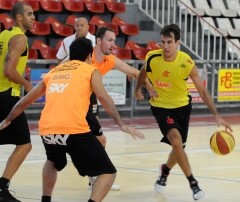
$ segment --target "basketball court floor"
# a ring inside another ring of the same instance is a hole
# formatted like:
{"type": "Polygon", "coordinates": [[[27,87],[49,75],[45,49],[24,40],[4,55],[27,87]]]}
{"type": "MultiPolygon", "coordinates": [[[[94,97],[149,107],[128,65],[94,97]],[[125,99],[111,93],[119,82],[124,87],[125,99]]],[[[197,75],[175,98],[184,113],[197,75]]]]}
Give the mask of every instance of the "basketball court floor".
{"type": "MultiPolygon", "coordinates": [[[[144,140],[136,140],[120,131],[118,127],[114,124],[112,120],[106,119],[101,120],[104,132],[107,137],[107,151],[118,171],[115,183],[121,186],[121,191],[111,191],[104,200],[104,202],[187,202],[194,201],[187,180],[178,166],[173,169],[168,179],[168,183],[163,194],[158,194],[154,192],[154,184],[159,174],[158,168],[160,164],[165,163],[171,147],[159,142],[161,134],[152,116],[143,118],[125,119],[125,121],[137,128],[146,135],[144,140]]],[[[236,202],[240,201],[240,116],[234,115],[227,115],[223,116],[232,124],[236,145],[233,152],[225,156],[218,156],[213,153],[209,146],[209,140],[212,133],[219,129],[224,129],[216,126],[212,116],[201,116],[192,116],[188,142],[186,149],[194,175],[205,193],[205,197],[199,201],[206,202],[236,202]]],[[[45,161],[45,153],[38,132],[36,121],[29,121],[33,146],[33,149],[11,182],[10,189],[15,191],[15,197],[24,202],[31,202],[40,201],[41,197],[41,174],[43,165],[45,161]]],[[[69,158],[67,167],[63,171],[58,174],[58,180],[52,198],[54,202],[87,202],[90,195],[90,190],[88,190],[88,178],[80,177],[69,158]]],[[[13,147],[8,145],[0,147],[0,167],[1,173],[13,147]]]]}

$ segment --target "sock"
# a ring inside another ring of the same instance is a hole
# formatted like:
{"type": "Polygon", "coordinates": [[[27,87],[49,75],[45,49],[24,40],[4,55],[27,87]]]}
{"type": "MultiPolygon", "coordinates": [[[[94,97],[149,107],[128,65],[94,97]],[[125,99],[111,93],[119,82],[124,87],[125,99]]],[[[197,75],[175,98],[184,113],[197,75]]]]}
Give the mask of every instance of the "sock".
{"type": "Polygon", "coordinates": [[[192,176],[194,175],[191,175],[187,177],[187,178],[189,182],[190,186],[192,186],[198,183],[197,180],[192,176]]]}
{"type": "Polygon", "coordinates": [[[11,181],[3,177],[1,177],[0,180],[0,189],[8,189],[10,182],[11,181]]]}
{"type": "Polygon", "coordinates": [[[96,202],[94,200],[90,199],[89,198],[88,202],[96,202]]]}
{"type": "Polygon", "coordinates": [[[51,202],[51,196],[42,196],[42,198],[41,202],[51,202]]]}
{"type": "Polygon", "coordinates": [[[166,176],[168,176],[171,169],[166,166],[168,165],[164,164],[162,168],[162,173],[166,176]]]}

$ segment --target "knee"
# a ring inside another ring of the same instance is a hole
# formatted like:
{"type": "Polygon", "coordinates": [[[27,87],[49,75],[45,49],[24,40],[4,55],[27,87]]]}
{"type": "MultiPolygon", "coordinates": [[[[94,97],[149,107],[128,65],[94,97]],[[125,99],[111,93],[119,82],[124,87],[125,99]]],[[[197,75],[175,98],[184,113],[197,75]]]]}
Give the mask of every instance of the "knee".
{"type": "Polygon", "coordinates": [[[32,147],[32,144],[31,143],[27,143],[29,144],[19,145],[16,147],[17,149],[22,151],[23,152],[27,154],[31,151],[32,147]]]}
{"type": "Polygon", "coordinates": [[[102,135],[101,136],[97,136],[97,138],[104,148],[106,145],[106,141],[107,143],[106,136],[102,135]]]}
{"type": "Polygon", "coordinates": [[[170,142],[172,147],[175,149],[183,149],[183,145],[181,136],[177,129],[172,129],[168,134],[167,136],[170,142]]]}

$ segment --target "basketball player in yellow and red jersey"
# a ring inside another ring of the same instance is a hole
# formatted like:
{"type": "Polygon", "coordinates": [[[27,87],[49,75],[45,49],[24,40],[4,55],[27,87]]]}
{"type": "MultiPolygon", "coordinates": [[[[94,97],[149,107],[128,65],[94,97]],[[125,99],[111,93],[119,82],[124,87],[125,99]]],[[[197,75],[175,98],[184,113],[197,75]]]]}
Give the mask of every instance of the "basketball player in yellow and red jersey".
{"type": "Polygon", "coordinates": [[[161,30],[161,37],[162,49],[152,51],[147,54],[144,67],[141,71],[138,79],[135,91],[135,95],[137,99],[143,99],[141,92],[141,87],[144,81],[148,78],[152,84],[158,95],[159,96],[149,100],[152,112],[164,137],[160,140],[172,146],[172,150],[169,155],[167,162],[160,167],[160,175],[155,184],[155,191],[161,193],[162,193],[166,185],[167,178],[171,169],[177,164],[179,165],[188,180],[193,193],[193,197],[196,201],[204,196],[203,192],[199,187],[198,182],[193,176],[186,152],[184,150],[187,139],[191,109],[191,97],[186,84],[188,77],[190,77],[194,83],[202,99],[214,116],[218,125],[224,125],[226,129],[232,130],[228,123],[223,120],[219,114],[210,95],[204,86],[194,62],[188,54],[178,50],[180,43],[180,30],[179,26],[175,24],[167,25],[161,30]]]}

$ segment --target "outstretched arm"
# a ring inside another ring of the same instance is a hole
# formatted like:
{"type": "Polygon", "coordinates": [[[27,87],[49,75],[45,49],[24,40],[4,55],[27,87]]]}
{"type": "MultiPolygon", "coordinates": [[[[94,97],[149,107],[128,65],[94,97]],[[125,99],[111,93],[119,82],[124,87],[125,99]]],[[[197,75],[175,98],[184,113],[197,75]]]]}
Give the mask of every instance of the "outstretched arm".
{"type": "Polygon", "coordinates": [[[212,112],[215,117],[216,121],[219,127],[221,125],[225,126],[225,130],[229,129],[232,133],[232,129],[230,126],[219,114],[213,101],[213,100],[210,95],[206,88],[204,86],[202,80],[199,75],[198,72],[197,68],[198,67],[194,66],[190,73],[190,76],[200,95],[202,99],[207,106],[210,111],[212,112]]]}
{"type": "Polygon", "coordinates": [[[12,109],[6,118],[0,124],[0,130],[3,129],[9,125],[13,119],[14,119],[20,114],[32,103],[38,98],[42,96],[45,92],[45,84],[41,81],[26,95],[20,99],[12,109]]]}
{"type": "MultiPolygon", "coordinates": [[[[123,61],[116,57],[115,66],[116,70],[117,68],[118,70],[123,72],[127,75],[138,80],[138,79],[140,72],[139,70],[129,65],[123,61]]],[[[152,97],[156,97],[158,96],[155,90],[152,85],[147,78],[146,76],[145,78],[142,85],[144,85],[148,92],[151,98],[152,97]]]]}
{"type": "Polygon", "coordinates": [[[132,135],[132,137],[136,139],[136,137],[140,138],[144,138],[144,136],[142,133],[135,129],[129,126],[123,122],[112,99],[108,94],[105,89],[102,83],[102,77],[99,71],[97,70],[95,70],[92,75],[91,83],[93,90],[101,104],[108,114],[108,115],[112,117],[117,124],[118,124],[122,131],[123,131],[132,135]]]}

